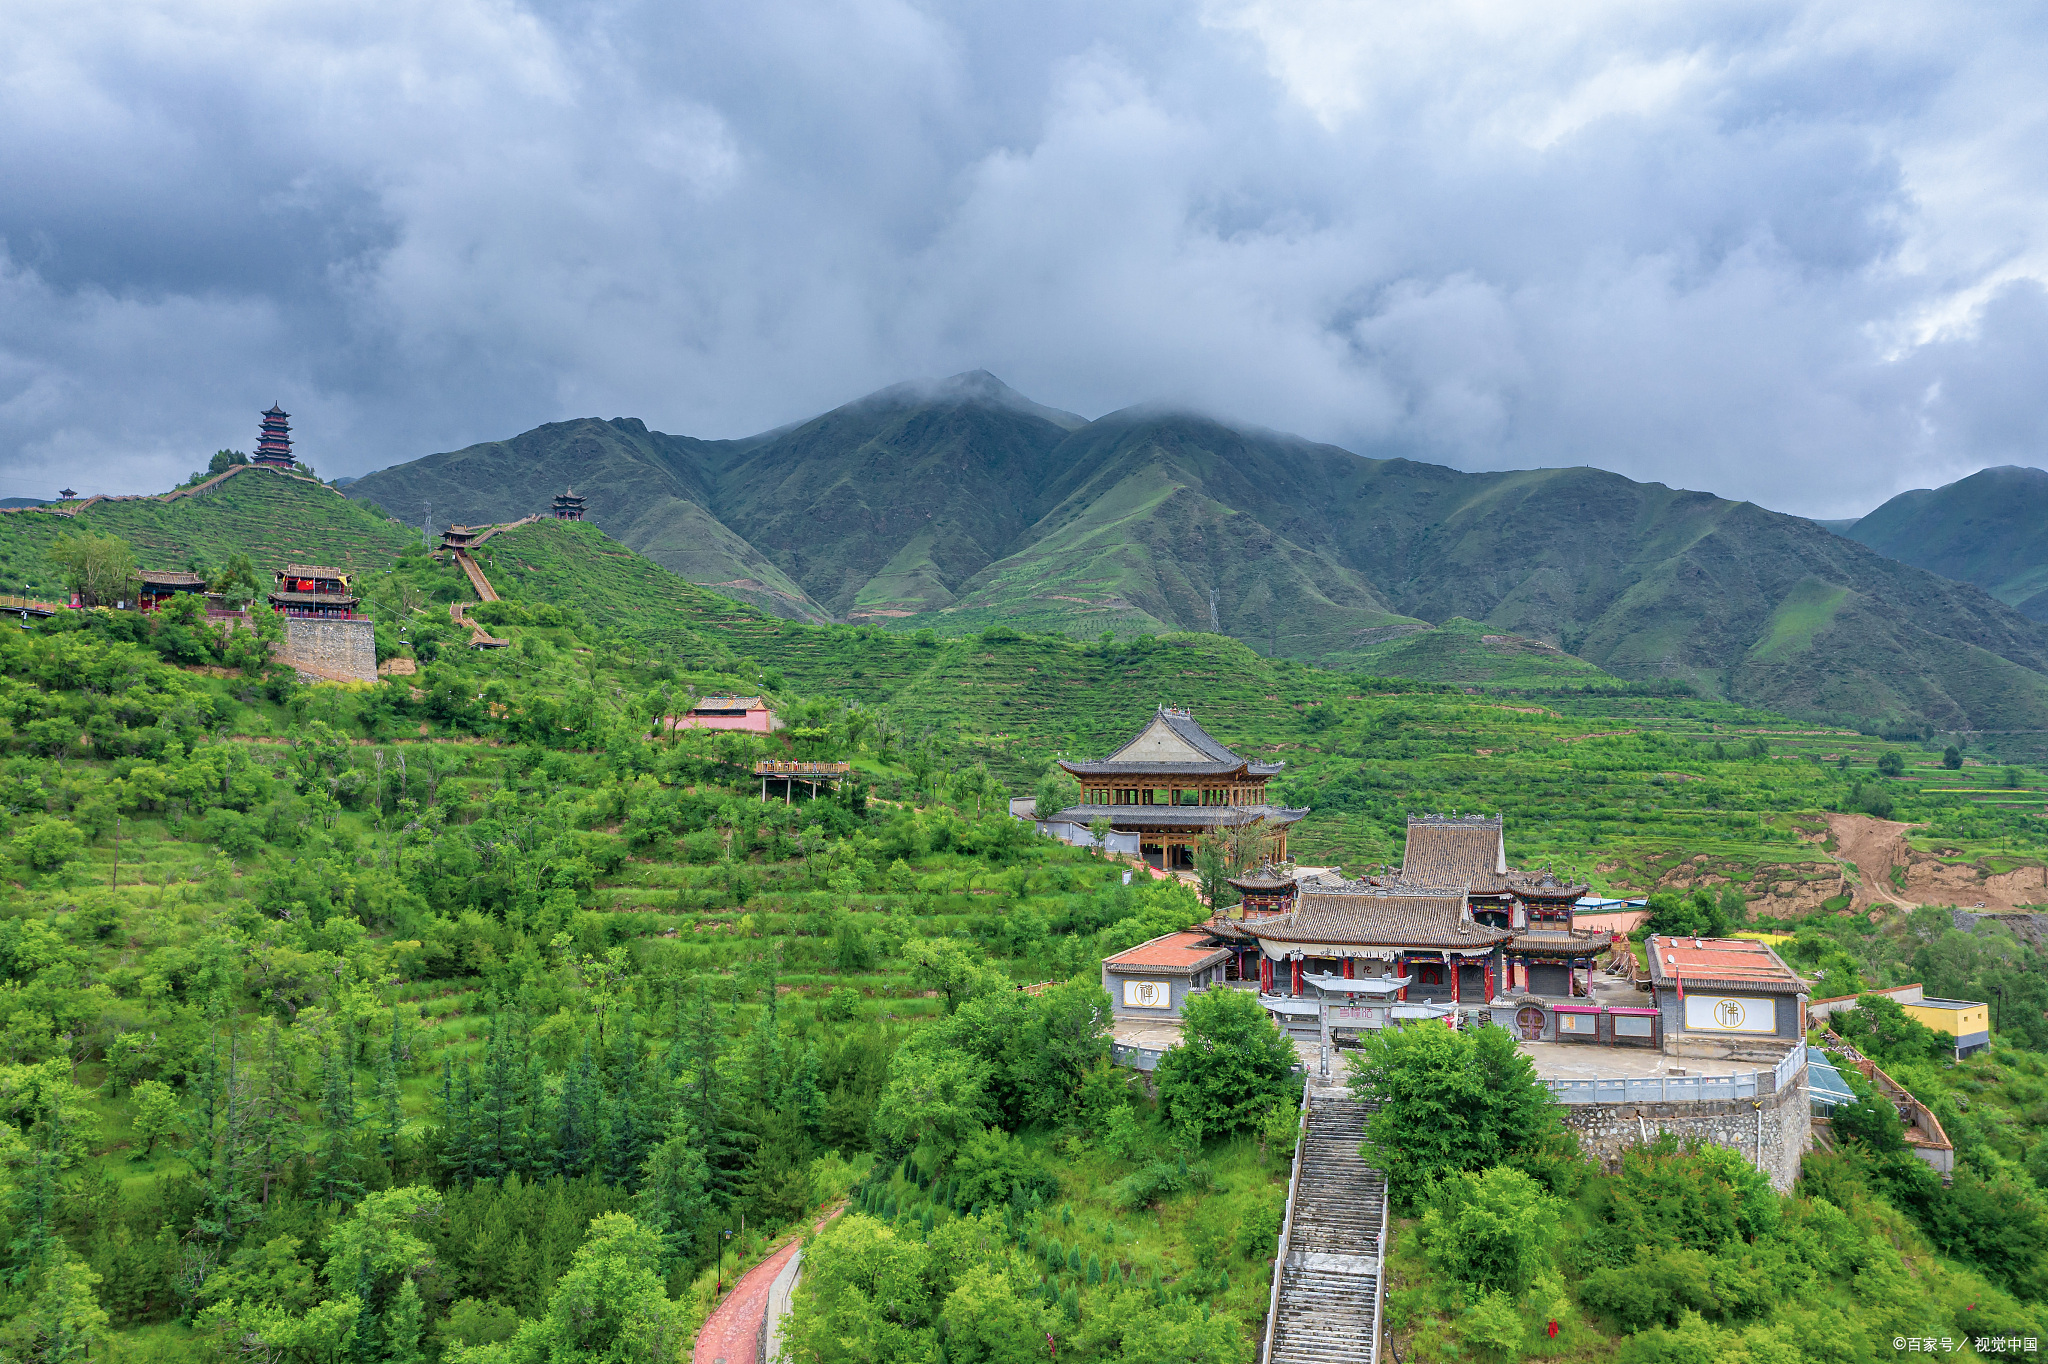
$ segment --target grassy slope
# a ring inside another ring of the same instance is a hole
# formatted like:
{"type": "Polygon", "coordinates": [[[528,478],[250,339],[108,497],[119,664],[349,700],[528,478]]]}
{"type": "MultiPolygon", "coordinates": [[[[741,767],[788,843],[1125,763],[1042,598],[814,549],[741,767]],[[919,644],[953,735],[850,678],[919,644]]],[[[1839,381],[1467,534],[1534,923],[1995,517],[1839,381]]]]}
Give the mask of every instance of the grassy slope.
{"type": "Polygon", "coordinates": [[[2033,619],[2048,620],[2048,552],[2038,531],[2048,511],[2048,473],[2038,469],[2007,466],[1988,469],[1937,489],[1919,489],[1900,494],[1855,523],[1844,534],[1890,557],[1979,587],[2033,619]]]}
{"type": "Polygon", "coordinates": [[[235,553],[248,553],[262,573],[292,561],[344,566],[359,571],[383,566],[417,534],[370,508],[364,507],[313,481],[255,469],[231,477],[207,493],[166,502],[145,500],[99,502],[70,518],[29,511],[0,516],[0,581],[17,591],[28,581],[55,591],[62,577],[44,553],[57,537],[74,532],[121,536],[133,545],[143,568],[181,568],[189,560],[214,568],[235,553]]]}
{"type": "Polygon", "coordinates": [[[706,464],[722,457],[725,443],[697,441],[650,432],[636,419],[583,419],[546,425],[506,441],[487,442],[378,471],[348,486],[349,497],[375,502],[409,522],[419,524],[431,506],[436,524],[508,522],[548,508],[556,494],[570,487],[587,497],[586,514],[623,543],[692,582],[717,585],[721,592],[779,616],[823,620],[826,613],[773,563],[705,510],[712,494],[706,464]]]}

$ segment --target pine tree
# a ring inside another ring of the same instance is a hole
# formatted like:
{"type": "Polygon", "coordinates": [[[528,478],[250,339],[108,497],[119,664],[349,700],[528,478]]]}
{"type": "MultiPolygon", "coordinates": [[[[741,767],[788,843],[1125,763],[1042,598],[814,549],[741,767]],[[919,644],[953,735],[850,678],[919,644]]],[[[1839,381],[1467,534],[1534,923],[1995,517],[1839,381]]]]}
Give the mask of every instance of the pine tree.
{"type": "Polygon", "coordinates": [[[321,1108],[323,1135],[319,1156],[318,1196],[326,1202],[355,1202],[364,1190],[353,1169],[356,1135],[360,1122],[355,1088],[354,1059],[356,1044],[352,1025],[344,1024],[339,1041],[331,1036],[322,1042],[323,1082],[321,1108]]]}
{"type": "Polygon", "coordinates": [[[638,1186],[641,1169],[647,1158],[648,1137],[645,1109],[647,1100],[640,1045],[630,1005],[620,1010],[620,1025],[616,1036],[612,1068],[612,1094],[608,1105],[604,1165],[608,1181],[630,1191],[638,1186]]]}
{"type": "Polygon", "coordinates": [[[398,1170],[400,1136],[404,1123],[402,1095],[398,1075],[403,1050],[399,1014],[394,1006],[391,1015],[391,1031],[387,1052],[379,1066],[378,1099],[379,1116],[378,1135],[378,1152],[396,1182],[398,1170]]]}
{"type": "Polygon", "coordinates": [[[653,1149],[645,1165],[635,1209],[641,1221],[661,1235],[666,1269],[688,1260],[711,1208],[708,1168],[686,1120],[679,1119],[667,1139],[653,1149]]]}
{"type": "Polygon", "coordinates": [[[501,1015],[494,1018],[486,1055],[481,1105],[474,1126],[478,1171],[482,1177],[499,1179],[516,1172],[521,1144],[518,1128],[523,1117],[519,1107],[519,1078],[515,1075],[507,1020],[501,1015]]]}
{"type": "Polygon", "coordinates": [[[595,1110],[593,1090],[598,1087],[590,1041],[586,1038],[577,1062],[564,1075],[556,1108],[553,1146],[555,1171],[565,1177],[574,1178],[588,1172],[592,1163],[594,1144],[591,1128],[595,1110]]]}

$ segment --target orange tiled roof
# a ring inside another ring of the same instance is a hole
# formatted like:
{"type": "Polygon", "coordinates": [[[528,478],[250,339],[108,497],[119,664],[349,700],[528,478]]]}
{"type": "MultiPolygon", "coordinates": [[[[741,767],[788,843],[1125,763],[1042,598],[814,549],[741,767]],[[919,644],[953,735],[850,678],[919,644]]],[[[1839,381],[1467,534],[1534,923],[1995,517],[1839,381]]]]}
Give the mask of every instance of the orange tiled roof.
{"type": "Polygon", "coordinates": [[[1645,942],[1653,977],[1660,981],[1677,981],[1689,984],[1710,982],[1733,985],[1749,985],[1785,992],[1804,991],[1804,983],[1776,957],[1767,944],[1746,940],[1678,938],[1654,935],[1645,942]]]}
{"type": "Polygon", "coordinates": [[[1111,967],[1144,967],[1174,970],[1196,970],[1210,962],[1228,956],[1226,951],[1208,945],[1208,933],[1198,930],[1185,930],[1148,941],[1105,960],[1104,965],[1111,967]]]}

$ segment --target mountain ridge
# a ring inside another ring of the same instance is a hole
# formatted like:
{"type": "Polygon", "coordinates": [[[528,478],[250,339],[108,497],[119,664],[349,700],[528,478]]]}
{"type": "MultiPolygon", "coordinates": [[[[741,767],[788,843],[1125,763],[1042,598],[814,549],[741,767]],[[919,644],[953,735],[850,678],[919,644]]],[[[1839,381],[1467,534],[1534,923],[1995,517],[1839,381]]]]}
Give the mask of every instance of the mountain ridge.
{"type": "Polygon", "coordinates": [[[2048,621],[2048,538],[2039,531],[2048,515],[2048,471],[2025,466],[1993,466],[1938,488],[1904,491],[1857,521],[1842,533],[1894,559],[1980,587],[2032,620],[2048,621]]]}
{"type": "Polygon", "coordinates": [[[1144,404],[1088,420],[1034,403],[983,371],[890,387],[760,436],[718,443],[651,431],[633,419],[566,422],[371,474],[346,491],[406,516],[428,493],[524,513],[541,501],[542,479],[584,471],[593,519],[622,542],[687,578],[792,619],[838,618],[956,635],[998,624],[1089,635],[1194,630],[1230,634],[1265,652],[1356,669],[1420,658],[1584,665],[1627,679],[1682,679],[1710,695],[1804,713],[1953,730],[2048,727],[2048,630],[1978,589],[1892,559],[1807,520],[1706,493],[1638,482],[1586,465],[1480,474],[1368,454],[1144,404]],[[1412,636],[1465,621],[1440,649],[1412,636]]]}

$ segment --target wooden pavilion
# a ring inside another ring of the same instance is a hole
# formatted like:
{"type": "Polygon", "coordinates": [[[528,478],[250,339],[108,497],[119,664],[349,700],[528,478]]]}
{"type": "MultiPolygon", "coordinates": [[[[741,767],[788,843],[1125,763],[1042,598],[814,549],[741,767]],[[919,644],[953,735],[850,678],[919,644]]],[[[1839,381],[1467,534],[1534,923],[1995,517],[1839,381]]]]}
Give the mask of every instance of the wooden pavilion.
{"type": "Polygon", "coordinates": [[[341,568],[292,563],[277,572],[275,589],[268,595],[268,602],[282,614],[291,618],[349,620],[365,618],[358,612],[359,598],[353,593],[350,575],[341,568]]]}
{"type": "Polygon", "coordinates": [[[139,573],[140,585],[138,596],[138,608],[145,613],[158,610],[176,596],[188,594],[205,594],[207,582],[203,576],[195,573],[152,570],[143,570],[139,573]]]}
{"type": "Polygon", "coordinates": [[[1114,832],[1137,835],[1144,860],[1163,869],[1192,868],[1195,846],[1203,836],[1220,829],[1262,824],[1271,837],[1270,856],[1284,862],[1287,829],[1309,811],[1270,804],[1266,795],[1267,783],[1285,764],[1249,762],[1208,735],[1188,711],[1161,707],[1141,730],[1104,760],[1060,761],[1060,766],[1082,784],[1081,803],[1062,812],[1039,812],[1038,818],[1083,826],[1106,818],[1114,832]]]}
{"type": "Polygon", "coordinates": [[[551,510],[552,517],[559,520],[582,521],[585,515],[585,497],[574,494],[572,488],[554,498],[551,510]]]}

